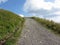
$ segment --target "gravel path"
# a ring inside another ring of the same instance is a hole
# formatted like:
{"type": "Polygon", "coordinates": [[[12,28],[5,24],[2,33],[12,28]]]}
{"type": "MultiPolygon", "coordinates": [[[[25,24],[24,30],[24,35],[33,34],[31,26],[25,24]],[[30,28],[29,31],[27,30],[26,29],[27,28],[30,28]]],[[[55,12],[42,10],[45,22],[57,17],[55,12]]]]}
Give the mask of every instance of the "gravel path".
{"type": "Polygon", "coordinates": [[[45,28],[32,19],[27,18],[25,23],[25,27],[24,27],[22,32],[21,37],[18,41],[17,45],[60,45],[60,37],[57,36],[52,33],[53,32],[47,31],[49,30],[45,28]]]}

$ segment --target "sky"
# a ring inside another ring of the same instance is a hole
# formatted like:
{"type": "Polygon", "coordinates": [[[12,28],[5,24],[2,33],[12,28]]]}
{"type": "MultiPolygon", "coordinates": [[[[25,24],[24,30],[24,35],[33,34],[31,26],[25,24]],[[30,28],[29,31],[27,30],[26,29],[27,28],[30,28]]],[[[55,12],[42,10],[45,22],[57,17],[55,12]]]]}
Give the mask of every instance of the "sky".
{"type": "Polygon", "coordinates": [[[36,16],[42,18],[44,18],[55,21],[56,22],[60,22],[60,0],[0,0],[0,9],[3,8],[1,9],[5,9],[13,12],[19,15],[24,16],[36,16]]]}

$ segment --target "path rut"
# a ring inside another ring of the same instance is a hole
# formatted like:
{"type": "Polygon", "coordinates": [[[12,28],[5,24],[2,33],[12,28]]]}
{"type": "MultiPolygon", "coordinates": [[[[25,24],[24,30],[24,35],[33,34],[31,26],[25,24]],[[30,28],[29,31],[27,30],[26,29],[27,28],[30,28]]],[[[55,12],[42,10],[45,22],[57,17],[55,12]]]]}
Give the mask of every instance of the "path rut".
{"type": "Polygon", "coordinates": [[[56,35],[49,31],[47,30],[49,29],[47,29],[38,23],[34,20],[29,18],[26,18],[25,25],[22,31],[21,37],[18,41],[17,45],[60,45],[60,37],[56,36],[56,35]]]}

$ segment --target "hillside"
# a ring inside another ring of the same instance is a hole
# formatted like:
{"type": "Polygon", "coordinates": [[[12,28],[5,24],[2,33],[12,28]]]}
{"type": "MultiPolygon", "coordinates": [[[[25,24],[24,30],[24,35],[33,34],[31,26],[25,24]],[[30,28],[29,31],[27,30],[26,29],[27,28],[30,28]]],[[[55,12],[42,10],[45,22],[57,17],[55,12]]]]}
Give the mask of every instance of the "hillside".
{"type": "Polygon", "coordinates": [[[52,31],[57,34],[60,34],[60,23],[57,23],[51,20],[52,21],[41,18],[35,17],[33,17],[31,18],[35,20],[44,26],[45,27],[51,30],[52,31]]]}
{"type": "MultiPolygon", "coordinates": [[[[16,14],[6,10],[0,9],[0,44],[5,42],[6,44],[4,45],[10,45],[12,40],[15,40],[11,38],[14,37],[14,38],[18,36],[17,35],[20,31],[21,33],[21,29],[23,25],[24,20],[25,19],[21,17],[16,14]],[[10,36],[10,40],[9,38],[10,36]],[[9,39],[9,40],[8,41],[8,39],[9,39]],[[3,41],[2,42],[2,40],[3,40],[3,41]]],[[[13,42],[12,41],[12,43],[13,43],[13,42]]]]}

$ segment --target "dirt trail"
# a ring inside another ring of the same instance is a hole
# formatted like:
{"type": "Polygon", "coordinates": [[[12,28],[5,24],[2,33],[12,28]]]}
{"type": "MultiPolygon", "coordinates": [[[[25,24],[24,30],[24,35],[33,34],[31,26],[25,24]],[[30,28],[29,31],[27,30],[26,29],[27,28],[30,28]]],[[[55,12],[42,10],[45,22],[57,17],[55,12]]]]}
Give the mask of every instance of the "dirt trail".
{"type": "Polygon", "coordinates": [[[60,45],[60,37],[59,37],[55,35],[49,31],[47,31],[49,30],[45,28],[32,19],[27,18],[25,23],[25,27],[24,27],[22,32],[21,37],[18,41],[17,45],[60,45]]]}

